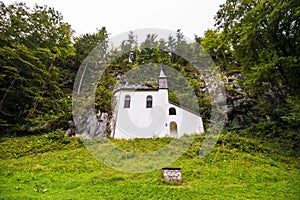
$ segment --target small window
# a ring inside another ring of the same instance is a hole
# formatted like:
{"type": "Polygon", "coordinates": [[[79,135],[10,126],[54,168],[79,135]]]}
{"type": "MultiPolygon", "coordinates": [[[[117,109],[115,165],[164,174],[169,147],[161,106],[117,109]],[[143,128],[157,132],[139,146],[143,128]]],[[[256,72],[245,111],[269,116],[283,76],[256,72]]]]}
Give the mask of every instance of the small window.
{"type": "Polygon", "coordinates": [[[146,101],[146,108],[152,108],[152,99],[153,101],[152,96],[148,95],[150,96],[147,96],[146,101]]]}
{"type": "Polygon", "coordinates": [[[124,108],[130,108],[130,103],[131,97],[128,95],[125,96],[124,104],[124,108]]]}
{"type": "Polygon", "coordinates": [[[170,108],[169,111],[169,115],[176,115],[176,109],[174,108],[170,108]]]}

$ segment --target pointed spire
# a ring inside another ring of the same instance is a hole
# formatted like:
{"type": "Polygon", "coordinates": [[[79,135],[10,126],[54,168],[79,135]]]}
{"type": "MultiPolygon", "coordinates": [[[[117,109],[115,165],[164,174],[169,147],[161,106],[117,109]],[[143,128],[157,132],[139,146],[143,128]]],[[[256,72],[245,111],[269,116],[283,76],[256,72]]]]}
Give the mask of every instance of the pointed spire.
{"type": "Polygon", "coordinates": [[[159,89],[168,89],[168,82],[167,77],[164,73],[162,69],[162,66],[161,69],[160,74],[158,78],[159,89]]]}
{"type": "Polygon", "coordinates": [[[161,66],[161,70],[160,73],[159,78],[163,78],[167,77],[164,73],[162,68],[161,66]]]}

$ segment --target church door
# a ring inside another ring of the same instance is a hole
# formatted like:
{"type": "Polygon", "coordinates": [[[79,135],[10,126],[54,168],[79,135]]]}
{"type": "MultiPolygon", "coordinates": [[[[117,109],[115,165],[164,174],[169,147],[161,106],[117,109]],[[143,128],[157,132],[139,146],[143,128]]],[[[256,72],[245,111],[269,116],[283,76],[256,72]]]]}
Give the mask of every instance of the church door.
{"type": "Polygon", "coordinates": [[[170,125],[170,136],[176,138],[178,137],[177,123],[175,122],[171,122],[170,125]]]}

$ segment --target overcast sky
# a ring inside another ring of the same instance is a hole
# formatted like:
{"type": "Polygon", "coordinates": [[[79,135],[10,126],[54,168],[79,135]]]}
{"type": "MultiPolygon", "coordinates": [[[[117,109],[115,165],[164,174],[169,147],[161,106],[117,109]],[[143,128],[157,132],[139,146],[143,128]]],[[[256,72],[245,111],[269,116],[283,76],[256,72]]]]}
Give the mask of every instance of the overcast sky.
{"type": "MultiPolygon", "coordinates": [[[[28,6],[32,7],[36,3],[40,5],[47,5],[62,13],[65,21],[71,24],[77,35],[88,33],[94,33],[98,27],[98,29],[105,26],[110,36],[136,29],[143,28],[160,28],[175,31],[180,28],[186,37],[193,39],[195,34],[199,36],[203,36],[205,30],[213,28],[214,21],[213,19],[219,7],[219,5],[225,3],[226,0],[184,0],[180,1],[172,0],[110,0],[103,1],[99,0],[42,0],[24,0],[28,6]]],[[[14,2],[16,0],[3,0],[6,4],[14,2]]]]}

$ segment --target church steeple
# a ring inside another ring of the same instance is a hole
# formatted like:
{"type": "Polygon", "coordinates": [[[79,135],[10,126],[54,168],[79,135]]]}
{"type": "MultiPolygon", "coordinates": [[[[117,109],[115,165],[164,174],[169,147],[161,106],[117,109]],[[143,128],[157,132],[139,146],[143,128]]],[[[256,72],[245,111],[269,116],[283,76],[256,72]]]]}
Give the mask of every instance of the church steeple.
{"type": "Polygon", "coordinates": [[[162,67],[160,73],[160,74],[158,78],[159,88],[160,89],[168,89],[168,84],[167,77],[164,73],[162,69],[162,67]]]}

